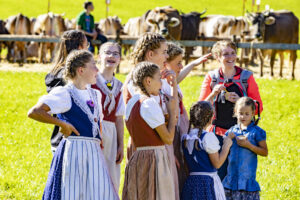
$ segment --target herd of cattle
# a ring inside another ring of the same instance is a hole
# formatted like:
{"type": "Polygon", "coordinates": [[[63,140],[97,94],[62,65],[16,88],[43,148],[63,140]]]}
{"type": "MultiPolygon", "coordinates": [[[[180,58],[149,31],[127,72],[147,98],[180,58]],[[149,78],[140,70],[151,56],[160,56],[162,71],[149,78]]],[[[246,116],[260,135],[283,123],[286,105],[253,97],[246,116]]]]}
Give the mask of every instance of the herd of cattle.
{"type": "MultiPolygon", "coordinates": [[[[268,11],[253,13],[248,13],[244,16],[239,17],[220,15],[204,15],[206,11],[201,12],[193,12],[186,14],[181,13],[176,9],[169,6],[165,7],[158,7],[148,11],[142,16],[129,19],[127,23],[123,26],[119,17],[109,17],[105,19],[101,19],[96,25],[96,30],[105,35],[127,35],[133,37],[137,37],[146,32],[156,32],[161,34],[170,40],[206,40],[211,37],[218,38],[230,38],[237,37],[242,41],[253,42],[298,44],[299,26],[298,18],[290,11],[285,10],[279,11],[268,11]]],[[[44,35],[58,37],[66,30],[75,29],[76,25],[76,20],[63,19],[63,15],[49,13],[33,18],[29,18],[21,14],[12,16],[5,20],[0,20],[0,34],[31,35],[44,35]]],[[[37,57],[40,62],[47,62],[46,57],[47,51],[50,51],[51,58],[53,58],[55,46],[55,43],[42,43],[32,42],[28,43],[15,41],[17,42],[4,42],[0,43],[0,54],[3,47],[8,47],[7,60],[15,62],[18,61],[25,62],[28,57],[37,57]]],[[[282,76],[283,58],[283,50],[259,50],[257,51],[252,51],[252,55],[257,54],[261,64],[261,74],[265,56],[270,56],[271,75],[273,76],[273,68],[276,54],[279,53],[280,57],[280,76],[282,76]]],[[[295,50],[289,50],[292,63],[292,71],[291,75],[294,79],[294,72],[297,55],[295,50]]],[[[192,53],[193,48],[186,48],[186,57],[192,53]]],[[[128,51],[128,46],[124,46],[124,51],[128,51]]]]}

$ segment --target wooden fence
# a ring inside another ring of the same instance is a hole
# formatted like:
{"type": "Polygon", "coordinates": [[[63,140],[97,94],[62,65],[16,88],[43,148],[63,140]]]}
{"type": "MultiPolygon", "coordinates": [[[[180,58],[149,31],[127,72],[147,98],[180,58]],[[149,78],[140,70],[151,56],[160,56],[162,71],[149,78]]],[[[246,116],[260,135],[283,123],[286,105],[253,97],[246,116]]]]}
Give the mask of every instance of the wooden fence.
{"type": "MultiPolygon", "coordinates": [[[[271,43],[251,43],[247,42],[245,43],[241,42],[237,42],[237,47],[240,48],[266,49],[290,50],[300,50],[300,44],[293,44],[271,43]]],[[[37,42],[51,42],[55,43],[59,42],[59,38],[53,37],[44,36],[32,35],[0,35],[0,41],[17,41],[28,42],[32,41],[37,42]]],[[[185,47],[196,47],[194,46],[211,47],[215,43],[217,39],[220,40],[220,38],[205,38],[205,40],[189,40],[175,41],[185,47]],[[213,41],[206,41],[208,40],[215,40],[213,41]]],[[[118,40],[123,44],[132,45],[136,42],[137,38],[135,37],[124,36],[122,34],[118,40]]],[[[110,40],[116,40],[116,36],[108,36],[109,41],[110,40]]],[[[101,41],[93,40],[95,41],[92,41],[93,44],[101,44],[101,41]]]]}

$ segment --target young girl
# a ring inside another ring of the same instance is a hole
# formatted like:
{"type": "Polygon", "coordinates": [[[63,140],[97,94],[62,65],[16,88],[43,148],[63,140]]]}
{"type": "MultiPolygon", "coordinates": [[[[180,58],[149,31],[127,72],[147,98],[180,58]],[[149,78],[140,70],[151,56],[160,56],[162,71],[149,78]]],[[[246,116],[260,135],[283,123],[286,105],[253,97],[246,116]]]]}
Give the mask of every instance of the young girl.
{"type": "Polygon", "coordinates": [[[221,153],[218,152],[220,148],[219,141],[213,133],[204,131],[206,128],[211,125],[213,114],[213,107],[208,101],[200,101],[191,106],[190,112],[190,118],[188,134],[183,135],[182,140],[182,145],[183,151],[189,170],[190,174],[185,183],[183,188],[182,195],[182,200],[195,200],[199,199],[210,200],[219,199],[225,200],[224,189],[216,170],[223,164],[229,152],[230,146],[232,145],[232,141],[230,137],[225,137],[221,153]]]}
{"type": "Polygon", "coordinates": [[[254,119],[256,106],[254,100],[248,97],[242,97],[236,102],[235,109],[235,114],[238,120],[238,124],[230,128],[226,133],[226,135],[233,133],[235,135],[228,159],[229,162],[227,170],[227,176],[224,178],[223,183],[225,190],[226,197],[230,200],[256,200],[260,199],[259,193],[260,189],[258,182],[256,181],[257,159],[257,155],[266,156],[268,155],[268,150],[266,140],[266,132],[257,125],[259,118],[255,121],[254,119]]]}
{"type": "MultiPolygon", "coordinates": [[[[159,95],[162,84],[160,71],[158,66],[149,62],[140,62],[135,68],[132,73],[133,83],[140,91],[129,100],[126,107],[125,118],[127,129],[128,129],[136,148],[125,169],[125,178],[123,192],[123,200],[131,199],[151,199],[164,200],[166,199],[175,200],[175,191],[170,166],[169,160],[165,144],[172,144],[173,140],[178,111],[176,107],[177,102],[175,98],[170,97],[167,103],[167,107],[169,115],[168,125],[165,124],[165,118],[162,110],[159,104],[155,99],[150,97],[150,95],[156,96],[159,95]]],[[[176,89],[176,84],[172,84],[175,91],[176,89]]]]}
{"type": "MultiPolygon", "coordinates": [[[[187,112],[183,104],[183,95],[180,89],[179,85],[177,85],[178,91],[179,105],[179,117],[173,143],[174,149],[174,153],[176,157],[177,163],[178,180],[179,184],[179,191],[181,191],[187,176],[185,169],[184,160],[181,147],[181,139],[182,135],[188,131],[188,126],[189,122],[187,112]]],[[[169,41],[167,48],[168,57],[165,63],[165,67],[169,70],[172,70],[176,73],[177,83],[180,83],[188,74],[194,67],[206,61],[211,54],[208,54],[197,59],[193,61],[184,67],[183,67],[182,63],[183,55],[183,50],[177,45],[169,41]]],[[[168,94],[169,94],[171,90],[171,86],[168,84],[164,84],[166,88],[162,89],[168,94]]]]}
{"type": "MultiPolygon", "coordinates": [[[[90,46],[83,32],[76,30],[70,30],[65,32],[64,32],[58,45],[58,48],[54,62],[54,66],[51,70],[46,76],[45,78],[45,82],[47,89],[48,94],[50,91],[56,87],[60,86],[64,86],[66,83],[63,77],[63,74],[65,69],[65,65],[66,59],[68,55],[71,51],[76,50],[86,49],[90,46]]],[[[51,149],[53,153],[54,153],[56,149],[63,137],[63,134],[59,132],[59,127],[55,125],[51,138],[51,149]]]]}
{"type": "MultiPolygon", "coordinates": [[[[162,76],[162,86],[161,91],[159,95],[151,95],[151,98],[154,98],[161,107],[166,118],[169,114],[166,107],[166,98],[165,94],[172,96],[173,93],[178,99],[177,88],[171,94],[170,92],[166,93],[167,92],[163,90],[168,86],[168,82],[175,74],[173,71],[165,69],[164,65],[167,60],[168,56],[167,51],[167,43],[165,38],[159,34],[155,33],[144,33],[137,41],[134,49],[132,53],[133,63],[136,64],[143,61],[148,61],[153,63],[157,65],[160,69],[162,76]]],[[[179,200],[179,191],[177,171],[175,162],[175,158],[174,154],[173,145],[166,145],[169,157],[172,174],[173,174],[175,191],[176,193],[176,200],[179,200]]],[[[130,74],[124,84],[124,98],[125,104],[135,94],[138,88],[134,86],[132,79],[130,74]]],[[[129,143],[127,150],[127,159],[129,160],[131,156],[135,150],[134,145],[130,138],[129,143]]]]}
{"type": "Polygon", "coordinates": [[[103,153],[106,159],[106,161],[112,180],[117,191],[119,191],[120,177],[120,164],[123,158],[123,140],[124,130],[123,117],[125,110],[125,103],[124,105],[121,89],[123,84],[118,80],[114,76],[115,68],[119,65],[121,56],[121,47],[116,43],[111,42],[107,42],[102,45],[100,51],[99,57],[100,67],[100,72],[98,73],[97,80],[96,84],[91,87],[100,91],[102,95],[102,101],[101,101],[104,117],[102,124],[103,136],[103,147],[104,145],[103,153]]]}
{"type": "Polygon", "coordinates": [[[71,81],[66,86],[53,89],[48,95],[43,96],[35,106],[30,109],[27,115],[31,118],[41,122],[53,124],[59,126],[64,135],[64,139],[60,143],[54,155],[49,174],[44,193],[43,199],[119,199],[111,181],[100,146],[101,135],[100,134],[101,129],[100,124],[103,117],[101,103],[101,93],[87,86],[90,84],[95,84],[98,70],[96,66],[92,54],[85,50],[72,51],[66,60],[65,77],[71,81]],[[53,117],[49,114],[58,114],[58,118],[53,117]]]}

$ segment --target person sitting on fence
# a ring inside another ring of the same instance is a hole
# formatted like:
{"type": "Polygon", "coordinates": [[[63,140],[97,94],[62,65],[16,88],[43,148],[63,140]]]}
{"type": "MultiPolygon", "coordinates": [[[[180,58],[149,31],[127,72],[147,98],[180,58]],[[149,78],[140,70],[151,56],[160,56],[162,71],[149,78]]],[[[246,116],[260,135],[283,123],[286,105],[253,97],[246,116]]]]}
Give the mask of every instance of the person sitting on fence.
{"type": "MultiPolygon", "coordinates": [[[[76,22],[76,29],[81,30],[83,31],[87,38],[90,43],[91,43],[92,40],[99,40],[103,43],[107,42],[107,38],[103,35],[96,32],[95,27],[94,18],[92,14],[91,13],[94,9],[93,3],[90,1],[88,1],[84,3],[84,8],[85,10],[80,13],[77,17],[76,22]]],[[[92,44],[91,46],[90,44],[89,51],[94,52],[94,48],[92,44]]]]}
{"type": "MultiPolygon", "coordinates": [[[[215,43],[212,49],[212,53],[214,57],[219,63],[221,67],[208,73],[203,82],[199,99],[200,101],[204,100],[209,101],[214,104],[215,112],[214,119],[212,125],[209,130],[215,133],[220,142],[221,147],[223,143],[223,137],[225,133],[229,128],[237,123],[236,117],[233,117],[233,109],[236,101],[243,96],[248,96],[260,102],[259,110],[262,111],[263,109],[262,103],[257,84],[253,76],[253,73],[249,71],[236,66],[235,64],[237,56],[236,55],[236,45],[231,41],[222,40],[215,43]]],[[[222,167],[217,171],[222,181],[225,178],[228,161],[226,160],[222,167]]]]}

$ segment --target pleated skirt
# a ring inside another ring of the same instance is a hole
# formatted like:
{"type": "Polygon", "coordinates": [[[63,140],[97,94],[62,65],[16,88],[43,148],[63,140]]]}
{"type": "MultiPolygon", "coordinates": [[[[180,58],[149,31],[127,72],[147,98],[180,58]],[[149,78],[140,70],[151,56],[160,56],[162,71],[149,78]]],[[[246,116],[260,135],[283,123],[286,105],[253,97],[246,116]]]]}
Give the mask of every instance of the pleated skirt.
{"type": "Polygon", "coordinates": [[[117,192],[116,192],[110,177],[100,145],[100,140],[96,138],[83,137],[79,136],[70,136],[67,138],[62,140],[54,155],[49,174],[44,193],[43,199],[52,200],[56,199],[68,200],[72,200],[76,199],[81,200],[98,200],[100,199],[115,200],[119,199],[117,192]]]}

